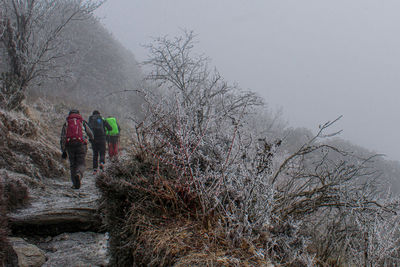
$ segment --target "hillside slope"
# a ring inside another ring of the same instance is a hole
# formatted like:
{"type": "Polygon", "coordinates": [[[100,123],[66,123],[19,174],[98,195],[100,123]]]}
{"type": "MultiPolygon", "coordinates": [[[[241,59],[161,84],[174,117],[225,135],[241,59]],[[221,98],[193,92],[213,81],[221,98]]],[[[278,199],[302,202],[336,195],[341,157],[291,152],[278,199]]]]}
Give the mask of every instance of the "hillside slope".
{"type": "Polygon", "coordinates": [[[49,99],[54,102],[60,102],[63,98],[68,103],[74,103],[81,108],[89,106],[95,109],[100,110],[103,115],[112,115],[117,116],[121,119],[127,118],[133,114],[140,114],[140,106],[143,99],[133,91],[142,87],[142,72],[132,52],[123,47],[102,25],[98,20],[93,18],[93,19],[70,25],[66,34],[71,39],[66,50],[71,50],[76,51],[71,56],[73,60],[69,57],[59,58],[55,64],[65,66],[67,76],[62,79],[51,79],[43,80],[39,83],[32,86],[29,92],[29,100],[36,99],[37,96],[49,99]],[[74,61],[72,65],[70,61],[74,61]]]}

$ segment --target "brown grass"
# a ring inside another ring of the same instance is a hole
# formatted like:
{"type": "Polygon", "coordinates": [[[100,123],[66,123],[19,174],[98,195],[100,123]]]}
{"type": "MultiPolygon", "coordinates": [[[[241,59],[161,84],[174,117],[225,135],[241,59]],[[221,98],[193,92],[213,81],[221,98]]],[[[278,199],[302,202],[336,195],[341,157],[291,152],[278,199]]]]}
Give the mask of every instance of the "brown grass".
{"type": "Polygon", "coordinates": [[[18,181],[7,181],[4,186],[4,195],[6,206],[7,211],[11,211],[24,206],[29,202],[29,197],[28,190],[27,186],[22,183],[23,182],[16,180],[18,181]]]}
{"type": "Polygon", "coordinates": [[[232,266],[267,266],[268,262],[263,257],[256,254],[257,248],[251,245],[245,240],[242,241],[239,247],[233,247],[222,228],[215,226],[205,230],[201,222],[176,218],[170,222],[167,222],[163,224],[151,225],[148,229],[141,232],[135,241],[136,250],[133,251],[136,259],[141,259],[141,262],[135,263],[151,266],[232,266]]]}
{"type": "Polygon", "coordinates": [[[228,234],[222,226],[223,217],[217,212],[206,218],[201,215],[201,206],[197,194],[189,190],[182,182],[175,180],[176,174],[174,169],[159,163],[151,156],[138,153],[128,161],[115,165],[104,174],[99,176],[96,183],[102,193],[102,204],[106,227],[110,234],[111,266],[232,266],[268,266],[267,260],[256,254],[257,248],[246,240],[242,240],[233,246],[228,234]]]}
{"type": "Polygon", "coordinates": [[[22,114],[0,111],[0,139],[3,144],[0,148],[0,167],[15,172],[25,174],[36,179],[44,177],[58,177],[64,175],[64,169],[59,162],[61,155],[58,147],[54,144],[49,143],[49,135],[43,125],[48,122],[41,124],[37,121],[34,121],[22,114]]]}

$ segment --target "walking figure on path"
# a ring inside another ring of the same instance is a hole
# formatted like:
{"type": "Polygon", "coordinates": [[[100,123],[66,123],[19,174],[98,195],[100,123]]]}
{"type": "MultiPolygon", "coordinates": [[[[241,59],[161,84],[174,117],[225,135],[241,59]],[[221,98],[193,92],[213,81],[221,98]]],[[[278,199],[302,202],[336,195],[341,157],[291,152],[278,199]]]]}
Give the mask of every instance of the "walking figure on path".
{"type": "Polygon", "coordinates": [[[81,179],[82,179],[85,167],[85,155],[86,157],[88,138],[91,142],[94,137],[92,132],[87,122],[83,120],[83,119],[78,110],[71,110],[62,128],[61,134],[60,141],[61,150],[63,159],[69,158],[72,186],[73,189],[79,189],[81,185],[81,179]]]}
{"type": "Polygon", "coordinates": [[[111,160],[116,160],[118,159],[119,147],[119,138],[121,129],[115,117],[108,117],[106,120],[108,123],[112,128],[113,129],[106,132],[108,145],[108,150],[109,156],[111,160]]]}
{"type": "Polygon", "coordinates": [[[106,131],[110,131],[113,129],[106,120],[101,116],[99,111],[95,110],[89,118],[89,125],[94,135],[94,139],[92,143],[93,157],[93,175],[97,174],[98,166],[102,172],[104,169],[105,160],[106,144],[106,131]],[[100,157],[100,165],[98,162],[100,157]]]}

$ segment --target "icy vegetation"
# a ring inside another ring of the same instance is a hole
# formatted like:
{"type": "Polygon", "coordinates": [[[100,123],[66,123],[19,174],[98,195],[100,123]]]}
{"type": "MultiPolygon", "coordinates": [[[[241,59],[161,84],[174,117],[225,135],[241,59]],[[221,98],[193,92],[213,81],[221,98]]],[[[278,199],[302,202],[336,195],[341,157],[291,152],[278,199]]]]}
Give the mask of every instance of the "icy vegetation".
{"type": "Polygon", "coordinates": [[[339,134],[329,130],[339,117],[322,124],[315,133],[305,129],[288,127],[280,115],[269,110],[265,101],[254,93],[230,84],[210,65],[210,59],[194,53],[195,36],[191,31],[174,38],[166,36],[158,38],[148,45],[149,57],[145,64],[149,72],[142,73],[133,55],[114,40],[92,13],[102,1],[22,1],[0,0],[0,69],[1,74],[0,87],[0,264],[15,265],[24,258],[23,252],[29,250],[37,256],[37,264],[48,266],[88,265],[93,266],[277,266],[400,266],[399,237],[399,219],[400,165],[338,138],[339,134]],[[67,165],[61,162],[58,144],[61,127],[70,108],[78,108],[86,118],[96,108],[106,115],[117,115],[123,125],[122,143],[126,152],[117,164],[107,165],[107,171],[95,177],[86,173],[81,191],[71,190],[66,174],[67,165]],[[8,238],[7,234],[26,238],[8,238]]]}
{"type": "Polygon", "coordinates": [[[0,55],[2,59],[0,63],[0,91],[0,107],[9,110],[24,111],[24,99],[31,100],[44,95],[58,102],[67,99],[67,103],[79,106],[91,106],[106,113],[128,118],[128,107],[131,112],[138,113],[141,98],[132,92],[142,87],[141,83],[142,75],[134,56],[119,43],[112,36],[93,15],[93,11],[103,2],[82,0],[77,1],[59,0],[50,2],[28,0],[24,1],[0,0],[0,55]]]}
{"type": "Polygon", "coordinates": [[[376,167],[377,155],[358,155],[340,146],[343,142],[330,139],[339,133],[329,133],[329,128],[335,121],[324,123],[314,136],[303,136],[304,141],[290,150],[278,136],[288,130],[271,123],[271,116],[260,117],[255,114],[267,114],[262,100],[254,94],[230,85],[215,71],[208,68],[209,59],[193,54],[194,35],[187,31],[184,36],[175,38],[161,37],[148,46],[150,57],[146,63],[153,69],[146,79],[158,85],[162,94],[156,95],[145,92],[145,118],[136,125],[137,142],[132,150],[131,158],[100,177],[97,183],[103,194],[107,226],[110,232],[111,266],[145,265],[149,266],[194,265],[268,266],[271,262],[293,266],[334,265],[397,265],[399,258],[398,250],[399,232],[398,199],[390,197],[385,180],[376,167]]]}

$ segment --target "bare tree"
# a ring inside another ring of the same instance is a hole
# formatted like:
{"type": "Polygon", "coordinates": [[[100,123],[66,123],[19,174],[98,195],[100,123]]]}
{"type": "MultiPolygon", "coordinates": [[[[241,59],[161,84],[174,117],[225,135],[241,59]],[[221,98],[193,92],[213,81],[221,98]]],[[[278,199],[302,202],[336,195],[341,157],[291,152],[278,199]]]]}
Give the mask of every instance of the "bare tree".
{"type": "Polygon", "coordinates": [[[18,108],[25,94],[25,92],[33,80],[43,78],[48,78],[63,77],[61,70],[63,66],[56,65],[57,59],[65,56],[73,51],[65,50],[65,45],[69,40],[63,34],[65,28],[71,23],[77,21],[86,19],[92,15],[93,11],[101,5],[102,1],[76,0],[57,0],[53,1],[37,0],[0,0],[2,8],[0,20],[0,42],[5,55],[7,69],[4,71],[2,83],[2,94],[3,98],[12,99],[4,105],[10,109],[18,108]],[[18,98],[13,96],[18,94],[18,98]]]}
{"type": "Polygon", "coordinates": [[[179,174],[177,178],[195,191],[200,193],[203,215],[208,216],[219,204],[222,198],[222,191],[224,191],[223,174],[240,149],[237,140],[241,137],[236,135],[242,126],[242,120],[252,112],[253,107],[261,105],[262,101],[254,93],[242,91],[237,87],[228,85],[216,70],[208,69],[209,60],[202,56],[196,56],[193,51],[194,37],[193,32],[185,32],[183,37],[172,39],[165,37],[156,39],[154,43],[148,46],[150,53],[150,59],[144,63],[151,66],[152,70],[147,79],[157,83],[164,92],[162,98],[147,97],[149,112],[149,116],[139,125],[138,132],[139,141],[143,148],[153,151],[154,146],[158,146],[165,152],[160,160],[170,163],[177,169],[179,174]]]}
{"type": "Polygon", "coordinates": [[[393,258],[398,259],[398,252],[394,244],[399,244],[396,235],[387,233],[389,226],[396,226],[399,218],[397,200],[388,198],[379,183],[379,173],[371,165],[376,156],[363,158],[324,142],[339,133],[326,134],[327,129],[337,120],[321,125],[319,131],[295,151],[290,153],[279,149],[283,142],[276,132],[268,136],[272,123],[256,122],[263,119],[254,115],[255,110],[259,113],[263,102],[251,92],[244,92],[234,86],[229,86],[216,71],[209,71],[207,57],[193,55],[194,34],[186,32],[184,36],[172,39],[165,37],[159,38],[149,46],[150,58],[146,63],[153,68],[148,78],[159,86],[165,93],[159,97],[147,95],[147,116],[137,127],[139,148],[160,164],[170,166],[174,171],[174,178],[169,187],[184,193],[180,203],[184,206],[188,195],[198,200],[202,209],[196,214],[209,224],[215,213],[223,217],[218,222],[225,230],[233,245],[239,245],[244,238],[258,247],[260,253],[283,263],[299,261],[311,263],[327,264],[332,258],[338,262],[344,258],[346,263],[366,264],[381,262],[388,263],[393,258]],[[380,258],[370,247],[380,249],[383,253],[380,258]],[[387,219],[391,224],[385,224],[382,218],[387,219]],[[386,233],[387,241],[380,237],[386,233]]]}

